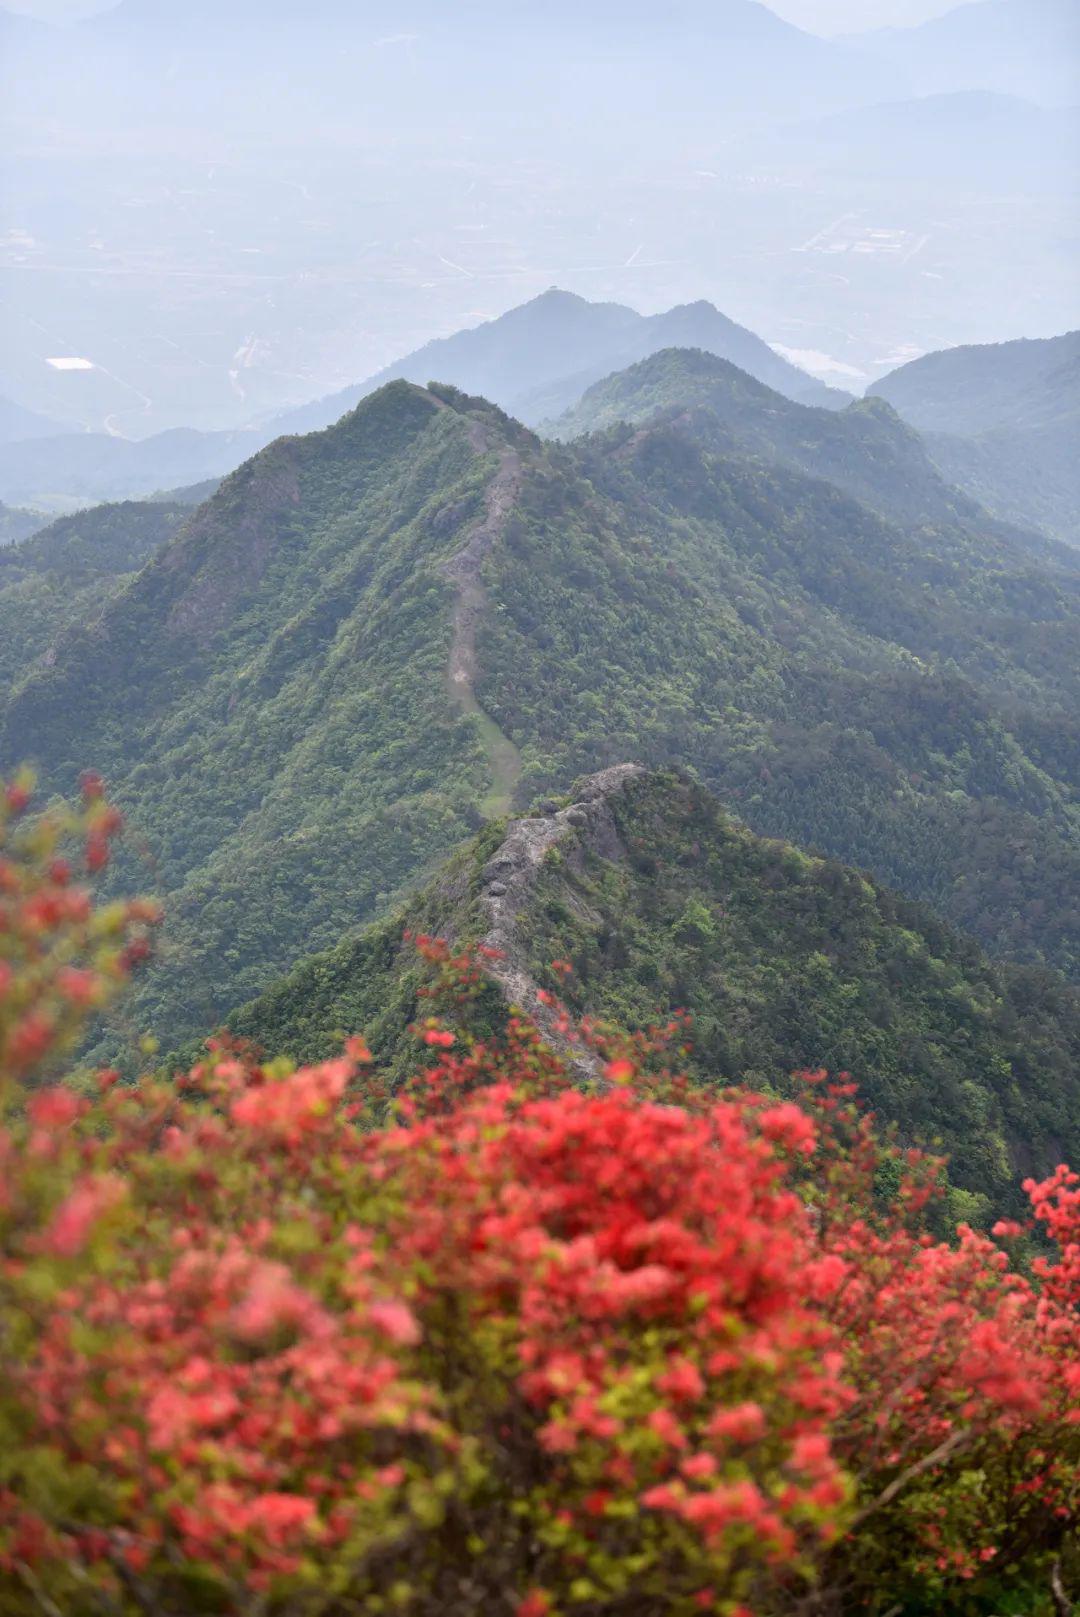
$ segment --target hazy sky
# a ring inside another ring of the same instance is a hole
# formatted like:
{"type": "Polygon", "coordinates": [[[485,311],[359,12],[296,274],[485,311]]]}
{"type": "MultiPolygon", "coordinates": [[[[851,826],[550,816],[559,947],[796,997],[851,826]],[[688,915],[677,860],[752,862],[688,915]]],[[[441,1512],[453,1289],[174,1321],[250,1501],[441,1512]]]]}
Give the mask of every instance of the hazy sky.
{"type": "Polygon", "coordinates": [[[767,0],[772,10],[789,21],[809,30],[822,33],[860,30],[886,26],[919,23],[950,9],[960,0],[767,0]]]}
{"type": "MultiPolygon", "coordinates": [[[[917,22],[948,10],[958,0],[768,0],[772,10],[789,21],[807,29],[825,33],[917,22]]],[[[102,0],[7,0],[7,9],[21,11],[47,19],[59,19],[107,8],[102,0]]]]}

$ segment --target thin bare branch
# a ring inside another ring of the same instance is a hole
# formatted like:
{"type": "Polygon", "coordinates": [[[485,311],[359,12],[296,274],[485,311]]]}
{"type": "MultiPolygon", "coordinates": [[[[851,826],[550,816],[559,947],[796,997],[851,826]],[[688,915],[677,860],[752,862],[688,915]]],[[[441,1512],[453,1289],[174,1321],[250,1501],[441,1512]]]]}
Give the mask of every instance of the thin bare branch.
{"type": "Polygon", "coordinates": [[[884,1489],[875,1500],[857,1514],[847,1530],[850,1534],[870,1516],[886,1506],[915,1479],[943,1463],[971,1441],[971,1434],[967,1432],[955,1432],[934,1450],[907,1468],[884,1489]]]}
{"type": "Polygon", "coordinates": [[[1074,1617],[1075,1609],[1074,1604],[1067,1594],[1062,1579],[1060,1557],[1054,1561],[1051,1576],[1051,1591],[1055,1609],[1059,1617],[1074,1617]]]}

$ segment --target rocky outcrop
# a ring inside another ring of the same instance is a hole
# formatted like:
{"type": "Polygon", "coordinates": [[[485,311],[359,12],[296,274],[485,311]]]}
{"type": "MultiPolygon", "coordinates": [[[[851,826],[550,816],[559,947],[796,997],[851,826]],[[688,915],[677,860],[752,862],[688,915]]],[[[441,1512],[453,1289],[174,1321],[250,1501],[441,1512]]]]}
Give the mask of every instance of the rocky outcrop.
{"type": "Polygon", "coordinates": [[[484,867],[481,901],[490,923],[482,945],[497,953],[488,970],[509,1004],[525,1012],[550,1044],[586,1078],[596,1078],[599,1066],[594,1056],[562,1029],[558,1015],[541,1001],[539,988],[532,976],[518,930],[519,917],[531,897],[541,866],[549,851],[562,843],[584,844],[604,858],[618,858],[623,851],[611,806],[611,798],[633,779],[646,773],[640,765],[624,764],[608,768],[577,783],[572,804],[509,822],[505,839],[484,867]]]}

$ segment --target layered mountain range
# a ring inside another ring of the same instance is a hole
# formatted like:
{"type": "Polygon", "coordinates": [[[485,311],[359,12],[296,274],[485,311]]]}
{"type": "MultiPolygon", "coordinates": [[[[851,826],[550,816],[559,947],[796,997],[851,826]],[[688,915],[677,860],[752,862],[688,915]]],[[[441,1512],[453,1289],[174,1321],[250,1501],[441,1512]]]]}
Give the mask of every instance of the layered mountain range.
{"type": "MultiPolygon", "coordinates": [[[[1076,291],[1066,219],[1075,187],[1075,8],[1065,0],[979,0],[926,27],[826,41],[751,0],[671,5],[434,3],[200,4],[132,2],[66,29],[1,18],[0,86],[7,164],[0,231],[7,314],[3,391],[37,413],[114,440],[94,469],[76,442],[3,474],[35,471],[36,486],[19,493],[0,477],[0,499],[128,497],[230,470],[259,445],[249,440],[208,468],[195,465],[196,444],[174,441],[129,457],[123,444],[168,430],[259,427],[295,404],[361,381],[429,338],[475,324],[557,282],[598,300],[662,311],[708,292],[722,308],[838,385],[862,385],[913,352],[1025,329],[1042,337],[1073,324],[1076,291]],[[149,482],[141,454],[159,458],[149,482]]],[[[438,376],[527,416],[527,403],[436,363],[412,381],[438,376]]],[[[684,331],[656,343],[710,347],[703,333],[684,331]]],[[[643,354],[607,355],[609,371],[643,354]]]]}
{"type": "Polygon", "coordinates": [[[915,27],[886,29],[850,36],[848,42],[876,55],[925,95],[955,89],[988,89],[1015,95],[1026,95],[1060,105],[1076,104],[1075,62],[1080,46],[1080,16],[1070,0],[973,0],[915,27]]]}
{"type": "Polygon", "coordinates": [[[597,428],[569,442],[545,442],[491,404],[444,386],[391,382],[325,432],[279,440],[226,480],[133,577],[122,570],[88,610],[43,628],[0,710],[0,765],[34,757],[50,787],[67,788],[86,765],[105,772],[134,832],[117,884],[157,887],[171,914],[161,963],[145,980],[131,1020],[174,1042],[205,1030],[303,956],[380,914],[482,824],[587,771],[626,761],[689,767],[759,833],[782,836],[859,867],[965,929],[1001,958],[1076,973],[1080,951],[1076,630],[1080,601],[1080,563],[1071,550],[997,521],[942,480],[915,434],[880,400],[831,411],[794,404],[712,355],[666,350],[588,395],[575,424],[597,428]]]}
{"type": "Polygon", "coordinates": [[[648,317],[620,304],[595,303],[554,288],[498,318],[427,344],[366,381],[243,430],[219,433],[177,429],[136,441],[105,433],[44,433],[27,425],[23,414],[0,415],[0,497],[18,501],[48,500],[58,495],[98,500],[134,497],[224,474],[279,435],[306,432],[328,426],[381,385],[399,378],[424,383],[434,376],[486,397],[531,424],[569,408],[589,384],[657,350],[674,345],[700,348],[726,359],[795,400],[842,408],[849,396],[818,381],[780,356],[763,340],[704,301],[648,317]]]}
{"type": "MultiPolygon", "coordinates": [[[[16,506],[154,497],[179,488],[182,499],[210,493],[217,479],[278,436],[322,429],[388,381],[405,379],[422,385],[434,375],[471,394],[480,394],[538,430],[564,437],[641,409],[641,401],[622,402],[619,389],[638,384],[615,382],[578,404],[587,390],[667,348],[696,349],[727,361],[791,402],[840,412],[852,396],[817,380],[704,300],[646,317],[621,304],[594,303],[554,288],[498,318],[429,343],[365,381],[242,430],[217,433],[178,429],[135,441],[108,434],[59,432],[17,410],[0,411],[0,498],[16,506]]],[[[1058,338],[940,351],[901,367],[870,387],[868,397],[886,399],[923,437],[935,472],[1006,522],[1080,544],[1080,491],[1073,445],[1080,416],[1080,379],[1075,332],[1058,338]]],[[[0,543],[32,531],[41,521],[19,514],[0,522],[0,543]]],[[[802,458],[812,471],[824,426],[802,458]]],[[[750,406],[745,389],[726,412],[750,406]]],[[[788,413],[788,430],[800,417],[788,413]]]]}

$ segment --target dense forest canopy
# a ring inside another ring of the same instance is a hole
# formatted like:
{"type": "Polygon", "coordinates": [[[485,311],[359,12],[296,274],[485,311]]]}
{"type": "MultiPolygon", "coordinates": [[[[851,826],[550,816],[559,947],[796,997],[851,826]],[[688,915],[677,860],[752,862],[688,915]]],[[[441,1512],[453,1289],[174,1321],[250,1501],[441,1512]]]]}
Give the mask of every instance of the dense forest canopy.
{"type": "MultiPolygon", "coordinates": [[[[831,855],[934,907],[1000,957],[1076,973],[1080,932],[1076,636],[1080,573],[1070,551],[996,523],[939,479],[912,433],[881,405],[832,412],[792,404],[715,357],[665,352],[628,373],[619,389],[659,375],[640,403],[649,420],[564,444],[545,444],[491,406],[448,389],[392,383],[326,432],[277,442],[224,482],[134,578],[90,579],[77,520],[57,529],[68,573],[87,579],[94,605],[56,618],[46,645],[35,628],[0,709],[0,757],[36,760],[50,789],[69,786],[87,760],[110,777],[135,834],[117,880],[147,881],[169,902],[169,966],[145,978],[131,1016],[173,1044],[211,1026],[300,958],[381,913],[483,821],[594,768],[626,760],[688,766],[755,829],[831,855]]],[[[104,566],[127,567],[156,530],[154,507],[102,508],[104,566]],[[116,541],[130,511],[132,542],[116,541]]],[[[14,580],[14,602],[52,588],[49,574],[14,580]]]]}
{"type": "MultiPolygon", "coordinates": [[[[997,966],[934,916],[833,861],[810,858],[789,844],[758,838],[723,813],[708,793],[679,775],[639,773],[577,803],[582,787],[520,824],[536,839],[559,833],[531,875],[515,870],[513,828],[489,827],[401,911],[314,957],[230,1018],[230,1029],[271,1055],[313,1061],[332,1056],[348,1029],[362,1028],[385,1070],[404,1078],[420,1058],[408,1029],[422,1014],[429,975],[408,939],[420,935],[450,938],[457,948],[496,941],[510,948],[517,995],[536,1010],[535,990],[556,995],[572,1012],[640,1030],[679,1011],[690,1013],[688,1071],[712,1081],[781,1087],[793,1067],[850,1071],[867,1102],[909,1140],[936,1141],[948,1154],[953,1185],[974,1194],[957,1202],[971,1218],[1011,1204],[1022,1176],[1079,1157],[1080,994],[1044,968],[997,966]],[[507,903],[513,912],[496,940],[499,911],[507,903]]],[[[491,1027],[502,1026],[506,1006],[493,991],[483,1001],[491,1027]]]]}

